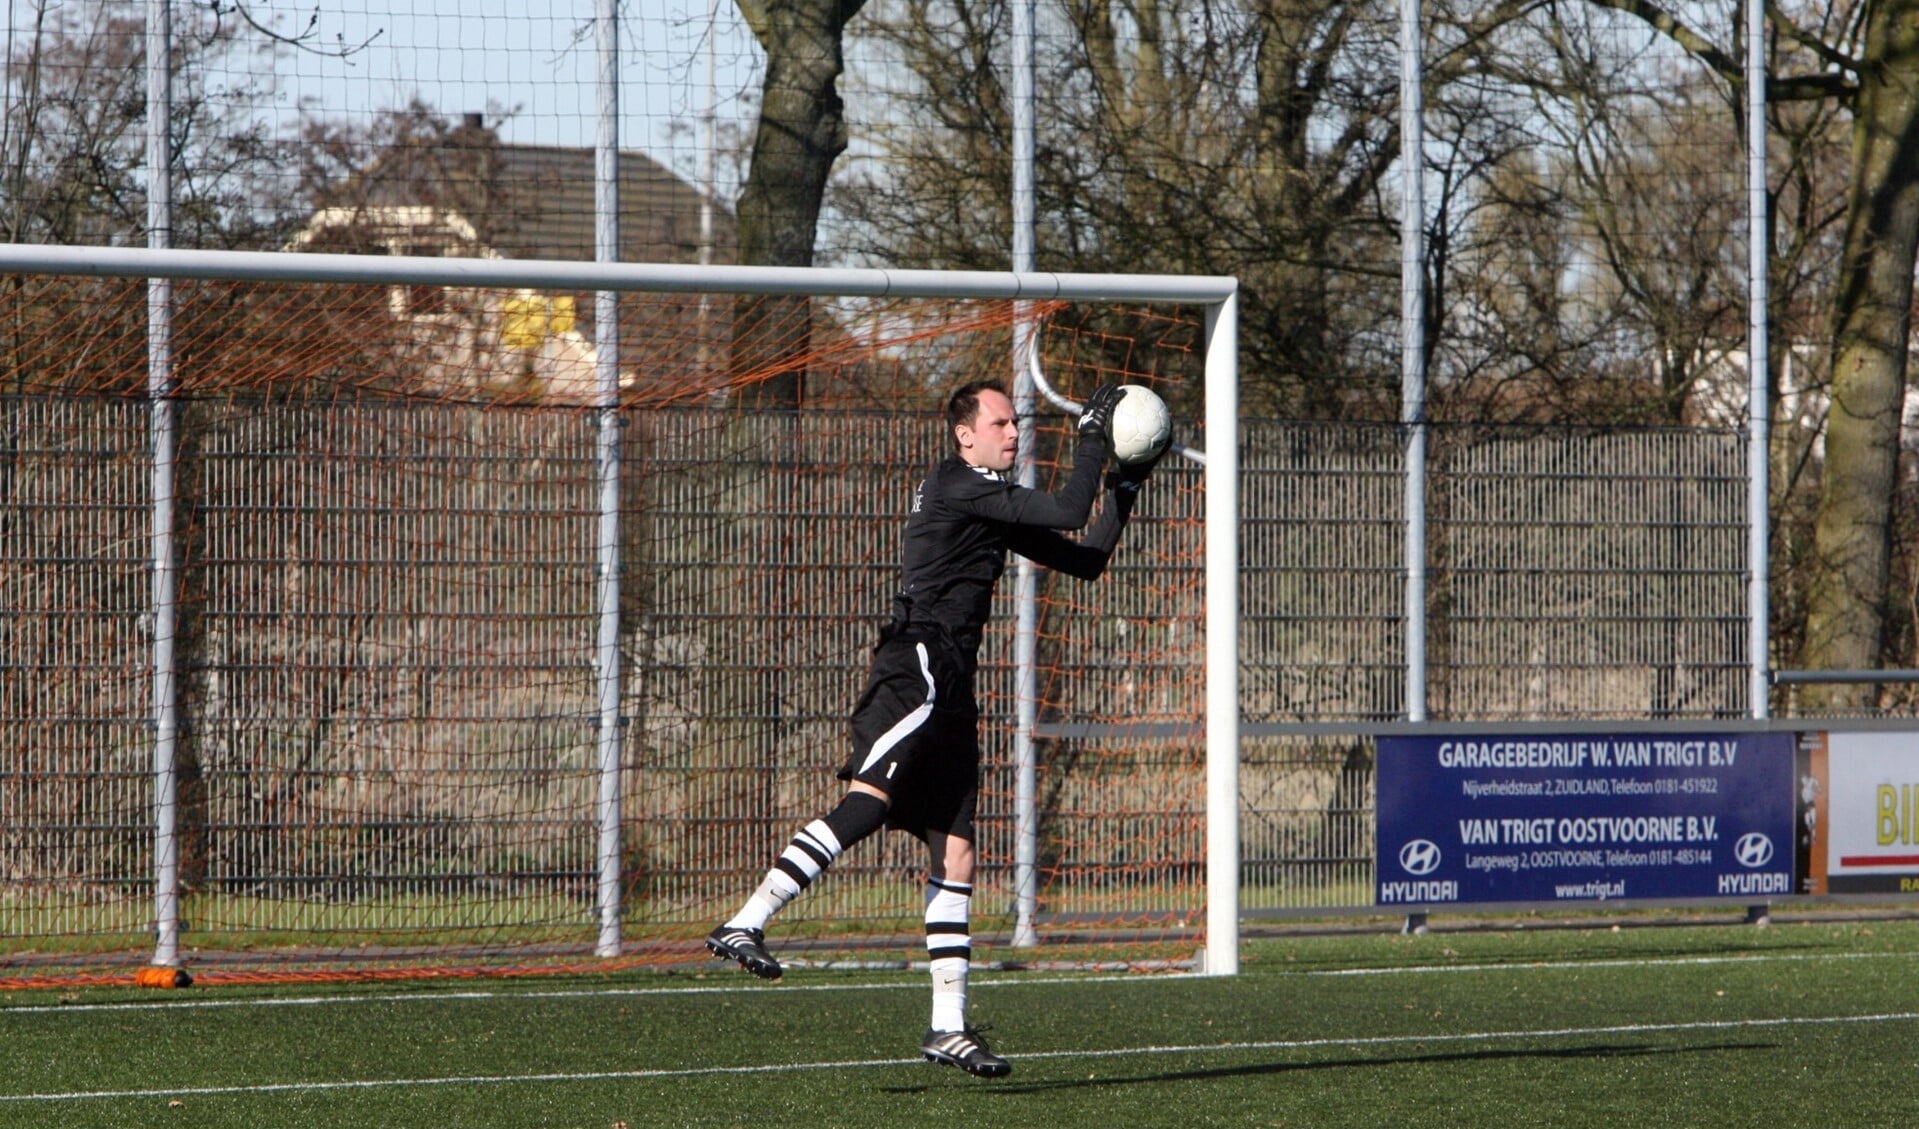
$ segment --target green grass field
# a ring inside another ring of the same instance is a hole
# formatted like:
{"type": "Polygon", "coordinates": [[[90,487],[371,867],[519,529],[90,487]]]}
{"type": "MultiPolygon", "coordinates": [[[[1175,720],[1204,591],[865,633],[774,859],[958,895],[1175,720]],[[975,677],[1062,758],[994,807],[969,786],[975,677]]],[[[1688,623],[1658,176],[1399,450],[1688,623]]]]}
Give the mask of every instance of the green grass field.
{"type": "Polygon", "coordinates": [[[1821,918],[1754,928],[1734,924],[1438,929],[1422,937],[1366,931],[1249,939],[1237,978],[976,973],[972,1013],[1015,1064],[1013,1077],[988,1083],[917,1059],[928,994],[923,975],[795,970],[779,985],[762,985],[718,963],[701,972],[449,984],[20,993],[0,997],[0,1126],[558,1126],[592,1129],[651,1126],[1594,1126],[1649,1125],[1903,1126],[1919,1123],[1919,922],[1821,918]]]}

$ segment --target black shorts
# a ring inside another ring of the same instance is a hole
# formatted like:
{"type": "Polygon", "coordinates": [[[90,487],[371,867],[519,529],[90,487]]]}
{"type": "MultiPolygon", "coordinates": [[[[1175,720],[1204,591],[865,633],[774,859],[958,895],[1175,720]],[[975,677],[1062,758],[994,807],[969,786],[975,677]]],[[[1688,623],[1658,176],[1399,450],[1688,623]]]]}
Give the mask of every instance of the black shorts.
{"type": "Polygon", "coordinates": [[[973,697],[971,665],[957,646],[942,634],[909,630],[887,633],[875,650],[868,680],[851,717],[853,749],[838,778],[865,783],[884,792],[890,800],[887,825],[925,840],[929,832],[942,832],[973,842],[979,778],[978,710],[973,697]]]}

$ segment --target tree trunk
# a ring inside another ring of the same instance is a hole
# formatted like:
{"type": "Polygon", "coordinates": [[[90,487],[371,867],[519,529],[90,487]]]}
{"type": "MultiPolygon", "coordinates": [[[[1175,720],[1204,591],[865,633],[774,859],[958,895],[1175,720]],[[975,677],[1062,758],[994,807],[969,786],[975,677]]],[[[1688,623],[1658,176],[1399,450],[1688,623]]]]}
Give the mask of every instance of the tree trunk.
{"type": "MultiPolygon", "coordinates": [[[[760,111],[748,175],[736,204],[740,263],[754,265],[811,266],[822,199],[833,164],[847,144],[843,107],[836,85],[844,65],[842,42],[844,30],[865,0],[740,0],[740,10],[768,56],[760,111]]],[[[741,295],[735,305],[732,371],[736,378],[753,378],[739,388],[740,401],[751,406],[798,408],[803,398],[803,358],[809,347],[810,302],[806,297],[741,295]]]]}
{"type": "MultiPolygon", "coordinates": [[[[1832,403],[1828,426],[1822,494],[1818,505],[1807,585],[1807,623],[1797,665],[1810,669],[1867,669],[1879,666],[1889,571],[1889,540],[1904,395],[1915,259],[1919,246],[1919,0],[1879,0],[1869,18],[1854,125],[1852,185],[1834,316],[1832,403]]],[[[1813,708],[1856,708],[1871,705],[1871,686],[1815,686],[1802,701],[1813,708]]]]}

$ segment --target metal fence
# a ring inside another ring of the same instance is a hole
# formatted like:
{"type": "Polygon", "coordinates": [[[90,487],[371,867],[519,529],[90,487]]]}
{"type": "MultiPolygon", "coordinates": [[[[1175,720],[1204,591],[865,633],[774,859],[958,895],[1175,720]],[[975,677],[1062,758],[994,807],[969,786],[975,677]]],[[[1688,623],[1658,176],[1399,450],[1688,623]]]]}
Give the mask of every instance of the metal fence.
{"type": "MultiPolygon", "coordinates": [[[[181,404],[181,863],[190,943],[230,949],[324,936],[329,944],[508,945],[575,939],[590,931],[595,877],[595,422],[582,411],[410,402],[208,399],[181,404]]],[[[626,931],[633,937],[689,935],[732,907],[795,825],[830,799],[849,707],[897,568],[898,524],[917,473],[939,453],[938,430],[922,415],[627,411],[622,496],[626,931]]],[[[1435,430],[1430,525],[1433,702],[1438,718],[1733,717],[1745,712],[1743,441],[1722,431],[1435,430]]],[[[150,925],[153,865],[147,542],[150,464],[147,408],[123,399],[14,397],[0,401],[0,593],[5,692],[0,698],[0,935],[10,947],[131,947],[150,925]]],[[[1371,902],[1371,744],[1358,730],[1401,713],[1401,435],[1395,426],[1247,421],[1242,436],[1243,889],[1247,908],[1353,908],[1371,902]]],[[[1178,920],[1203,900],[1202,603],[1198,471],[1167,466],[1102,584],[1049,583],[1042,606],[1041,910],[1053,920],[1178,920]]],[[[795,905],[795,921],[914,920],[913,855],[897,842],[847,861],[826,893],[795,905]]],[[[1011,628],[987,642],[988,781],[983,824],[987,890],[1010,890],[1011,628]]]]}

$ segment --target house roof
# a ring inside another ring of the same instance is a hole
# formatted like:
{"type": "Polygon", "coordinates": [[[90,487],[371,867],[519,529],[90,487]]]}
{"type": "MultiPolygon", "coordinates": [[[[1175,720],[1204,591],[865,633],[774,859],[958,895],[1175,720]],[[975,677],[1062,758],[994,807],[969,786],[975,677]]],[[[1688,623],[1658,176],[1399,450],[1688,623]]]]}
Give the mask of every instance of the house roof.
{"type": "MultiPolygon", "coordinates": [[[[474,114],[450,129],[441,118],[416,117],[360,171],[320,198],[295,247],[338,252],[593,261],[596,153],[589,149],[504,144],[474,114]]],[[[805,300],[777,302],[754,312],[744,339],[761,344],[769,369],[736,372],[735,304],[678,292],[622,295],[618,352],[625,401],[652,404],[704,402],[728,390],[804,372],[813,386],[808,399],[870,402],[874,387],[896,385],[903,371],[805,300]],[[763,345],[785,339],[798,343],[802,358],[763,345]]],[[[413,305],[422,295],[397,287],[388,301],[398,316],[412,320],[418,340],[400,382],[407,387],[575,401],[586,398],[590,355],[553,356],[548,346],[591,343],[598,331],[590,319],[543,337],[534,369],[512,368],[501,392],[499,355],[523,367],[525,349],[503,352],[492,339],[474,342],[447,335],[440,307],[413,305]]],[[[621,262],[691,264],[700,261],[702,194],[645,153],[625,152],[618,159],[621,262]]],[[[712,210],[713,264],[737,264],[737,228],[731,211],[716,203],[712,210]]]]}
{"type": "MultiPolygon", "coordinates": [[[[357,213],[377,227],[382,213],[426,207],[465,221],[483,247],[505,258],[591,261],[595,256],[595,152],[589,149],[502,144],[493,131],[468,120],[467,124],[447,132],[437,145],[387,149],[364,173],[323,201],[325,214],[357,213]]],[[[644,153],[628,151],[618,156],[620,259],[627,262],[695,263],[700,257],[702,193],[644,153]]],[[[737,244],[732,214],[717,201],[713,208],[713,263],[734,263],[737,244]]]]}
{"type": "MultiPolygon", "coordinates": [[[[505,257],[593,260],[595,243],[595,154],[590,150],[500,145],[495,155],[500,180],[530,194],[538,205],[515,211],[506,223],[494,226],[487,238],[505,257]]],[[[701,193],[654,160],[638,152],[623,152],[619,158],[619,217],[621,260],[632,262],[692,263],[699,261],[701,238],[701,193]]],[[[732,262],[736,245],[731,216],[716,204],[713,210],[714,262],[732,262]]]]}

